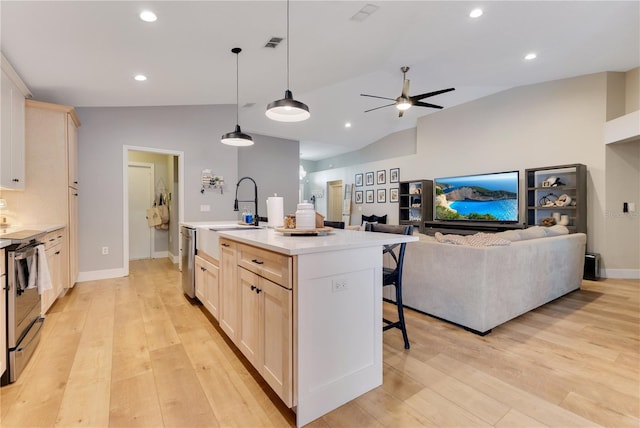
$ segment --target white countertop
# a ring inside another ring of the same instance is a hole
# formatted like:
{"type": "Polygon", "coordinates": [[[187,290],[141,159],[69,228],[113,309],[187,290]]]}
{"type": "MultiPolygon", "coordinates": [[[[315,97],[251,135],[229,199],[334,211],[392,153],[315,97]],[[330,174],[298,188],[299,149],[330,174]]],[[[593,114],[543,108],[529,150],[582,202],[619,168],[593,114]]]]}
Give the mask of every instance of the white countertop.
{"type": "Polygon", "coordinates": [[[383,233],[336,229],[327,236],[286,236],[272,229],[252,229],[248,230],[218,231],[219,235],[233,240],[287,255],[297,255],[366,247],[387,245],[397,243],[418,241],[418,236],[412,236],[383,233]]]}
{"type": "Polygon", "coordinates": [[[11,244],[12,243],[11,240],[4,240],[0,239],[0,249],[1,249],[11,244]]]}

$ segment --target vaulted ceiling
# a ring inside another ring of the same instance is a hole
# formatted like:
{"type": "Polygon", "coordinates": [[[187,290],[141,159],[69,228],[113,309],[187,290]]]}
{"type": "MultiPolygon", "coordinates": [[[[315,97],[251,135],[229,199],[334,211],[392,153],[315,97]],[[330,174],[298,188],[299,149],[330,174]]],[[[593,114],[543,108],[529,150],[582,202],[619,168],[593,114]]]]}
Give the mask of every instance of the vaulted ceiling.
{"type": "Polygon", "coordinates": [[[418,116],[436,113],[436,109],[413,107],[400,119],[394,106],[363,113],[388,101],[360,96],[361,92],[394,99],[401,94],[402,82],[401,66],[410,66],[411,95],[454,86],[456,91],[427,99],[446,108],[516,86],[604,71],[625,71],[640,66],[640,2],[636,1],[328,1],[293,0],[290,4],[290,86],[295,98],[309,105],[312,117],[301,123],[278,123],[264,117],[267,103],[283,97],[286,86],[286,39],[276,48],[264,47],[271,37],[286,37],[286,1],[2,1],[0,7],[0,48],[37,99],[80,107],[97,106],[143,106],[236,104],[236,59],[230,48],[241,47],[239,74],[240,123],[244,131],[300,140],[302,159],[316,160],[361,148],[391,133],[416,126],[418,116]],[[152,10],[159,18],[153,23],[142,22],[137,15],[144,9],[152,10]],[[363,20],[351,19],[369,3],[378,8],[363,20]],[[470,18],[470,11],[480,6],[485,14],[478,18],[470,18]],[[137,82],[132,77],[140,72],[148,77],[145,82],[137,82]],[[537,59],[526,61],[524,56],[534,51],[537,59]]]}

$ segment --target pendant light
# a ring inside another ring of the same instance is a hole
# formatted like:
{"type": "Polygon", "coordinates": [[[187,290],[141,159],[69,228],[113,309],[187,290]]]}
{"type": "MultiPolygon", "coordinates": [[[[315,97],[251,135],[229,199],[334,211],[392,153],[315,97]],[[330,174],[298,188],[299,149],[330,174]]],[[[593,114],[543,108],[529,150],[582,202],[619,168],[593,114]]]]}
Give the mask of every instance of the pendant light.
{"type": "Polygon", "coordinates": [[[239,53],[241,52],[241,48],[234,48],[230,51],[236,55],[236,126],[234,131],[223,135],[221,141],[224,144],[232,146],[249,146],[254,144],[253,140],[251,136],[242,132],[239,123],[239,100],[238,89],[239,85],[238,62],[239,53]]]}
{"type": "Polygon", "coordinates": [[[284,98],[270,103],[268,105],[265,113],[267,117],[273,120],[283,122],[297,122],[305,120],[311,116],[307,105],[294,99],[292,93],[289,88],[289,0],[287,0],[287,27],[286,32],[287,54],[287,87],[284,98]]]}

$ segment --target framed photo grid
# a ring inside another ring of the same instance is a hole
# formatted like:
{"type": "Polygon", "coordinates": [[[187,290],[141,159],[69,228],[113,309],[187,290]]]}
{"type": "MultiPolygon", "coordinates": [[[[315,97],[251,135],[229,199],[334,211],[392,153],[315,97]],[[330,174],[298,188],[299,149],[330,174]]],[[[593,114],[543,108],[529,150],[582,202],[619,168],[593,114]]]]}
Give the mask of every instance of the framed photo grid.
{"type": "Polygon", "coordinates": [[[399,188],[390,188],[389,191],[389,199],[390,203],[398,203],[399,201],[399,188]]]}
{"type": "Polygon", "coordinates": [[[355,174],[355,185],[356,187],[360,187],[363,186],[363,174],[361,173],[357,173],[359,174],[355,174]]]}
{"type": "Polygon", "coordinates": [[[378,189],[377,192],[377,202],[380,203],[385,203],[386,201],[386,189],[378,189]]]}
{"type": "Polygon", "coordinates": [[[355,203],[358,204],[362,204],[363,202],[363,191],[361,190],[355,192],[355,203]]]}
{"type": "Polygon", "coordinates": [[[381,170],[377,171],[377,183],[375,183],[379,185],[386,184],[386,170],[381,170]]]}
{"type": "Polygon", "coordinates": [[[374,192],[371,188],[371,190],[366,190],[366,203],[374,203],[374,192]]]}
{"type": "Polygon", "coordinates": [[[367,172],[365,176],[365,183],[367,186],[371,186],[374,185],[374,173],[372,172],[367,172]]]}
{"type": "Polygon", "coordinates": [[[393,168],[389,170],[389,182],[392,183],[399,183],[399,168],[393,168]]]}

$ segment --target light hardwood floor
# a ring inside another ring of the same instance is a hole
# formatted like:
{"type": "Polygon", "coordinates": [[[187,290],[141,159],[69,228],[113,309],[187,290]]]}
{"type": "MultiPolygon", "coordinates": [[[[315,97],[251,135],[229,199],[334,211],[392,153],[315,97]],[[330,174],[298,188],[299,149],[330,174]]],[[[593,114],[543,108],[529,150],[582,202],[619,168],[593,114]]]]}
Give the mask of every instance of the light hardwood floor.
{"type": "MultiPolygon", "coordinates": [[[[403,427],[426,426],[459,427],[527,427],[532,426],[581,427],[585,426],[640,427],[640,280],[608,280],[596,282],[584,281],[582,289],[498,327],[488,336],[480,337],[443,322],[412,311],[407,313],[411,350],[405,352],[399,330],[384,333],[384,384],[309,425],[313,427],[403,427]]],[[[69,426],[112,427],[266,427],[295,426],[295,415],[284,406],[199,306],[189,303],[182,293],[178,269],[167,260],[133,261],[128,278],[81,283],[55,304],[48,314],[41,342],[30,364],[16,383],[0,388],[2,427],[69,426]]]]}

